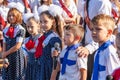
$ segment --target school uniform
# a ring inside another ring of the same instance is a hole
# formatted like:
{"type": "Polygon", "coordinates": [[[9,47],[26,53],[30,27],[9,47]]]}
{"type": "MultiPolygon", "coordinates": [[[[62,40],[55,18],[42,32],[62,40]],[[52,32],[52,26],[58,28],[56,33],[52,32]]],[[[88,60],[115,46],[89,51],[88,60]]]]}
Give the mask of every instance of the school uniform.
{"type": "Polygon", "coordinates": [[[113,71],[119,67],[120,67],[120,63],[119,65],[120,61],[118,57],[118,53],[117,55],[116,50],[114,47],[111,43],[110,41],[106,41],[105,43],[109,43],[109,45],[103,49],[100,50],[100,47],[102,48],[105,46],[101,46],[105,44],[102,44],[98,49],[95,54],[94,59],[94,66],[93,70],[92,79],[90,80],[95,80],[93,79],[99,80],[106,80],[106,76],[112,74],[113,71]],[[98,79],[96,78],[94,78],[94,74],[96,66],[95,67],[96,59],[97,57],[98,59],[97,55],[99,54],[98,69],[98,75],[95,76],[98,76],[98,79]]]}
{"type": "MultiPolygon", "coordinates": [[[[93,41],[91,42],[86,46],[85,46],[89,51],[90,55],[88,57],[88,73],[87,76],[88,74],[87,79],[88,80],[90,79],[92,75],[93,68],[94,58],[93,60],[95,52],[99,47],[99,44],[93,41]],[[90,63],[92,64],[89,64],[90,63]]],[[[110,40],[113,46],[114,44],[115,46],[115,39],[116,39],[115,35],[111,35],[110,40]]]]}
{"type": "Polygon", "coordinates": [[[60,0],[52,0],[52,3],[56,5],[60,6],[59,1],[60,0]]]}
{"type": "Polygon", "coordinates": [[[78,4],[77,9],[79,15],[83,18],[84,18],[84,10],[85,2],[87,1],[83,0],[78,0],[78,4]]]}
{"type": "Polygon", "coordinates": [[[68,47],[65,47],[60,54],[59,58],[60,64],[60,73],[59,80],[80,80],[81,76],[80,69],[82,68],[86,70],[87,70],[87,58],[84,58],[78,57],[78,54],[76,54],[76,50],[79,45],[80,44],[76,44],[68,47]]]}
{"type": "Polygon", "coordinates": [[[25,39],[24,43],[22,47],[23,51],[24,51],[25,55],[27,58],[27,65],[25,75],[25,80],[38,80],[39,78],[40,73],[39,75],[40,68],[39,70],[40,65],[39,67],[38,63],[38,58],[35,57],[35,53],[37,49],[36,49],[38,45],[39,41],[38,39],[42,36],[39,34],[33,37],[31,36],[25,39]],[[31,40],[33,42],[28,42],[31,40]]]}
{"type": "Polygon", "coordinates": [[[56,42],[60,44],[60,48],[61,46],[61,40],[58,35],[54,32],[52,31],[48,31],[50,32],[44,33],[45,39],[43,42],[43,48],[42,55],[39,59],[40,71],[39,80],[50,80],[51,75],[52,71],[53,64],[53,60],[51,55],[53,54],[51,54],[52,52],[53,47],[54,49],[54,45],[56,42]]]}
{"type": "MultiPolygon", "coordinates": [[[[24,58],[23,53],[21,49],[16,50],[18,51],[13,52],[13,53],[8,55],[7,58],[9,62],[9,66],[7,68],[3,68],[3,71],[2,76],[3,80],[22,80],[24,75],[24,58]]],[[[10,36],[8,32],[9,28],[10,27],[6,27],[3,31],[3,33],[4,39],[3,37],[3,42],[6,43],[6,51],[10,49],[11,47],[15,46],[17,42],[21,42],[22,43],[25,36],[25,29],[20,25],[18,24],[14,26],[14,34],[12,35],[12,39],[10,36]]]]}
{"type": "MultiPolygon", "coordinates": [[[[73,0],[70,0],[70,4],[68,8],[67,8],[76,19],[77,16],[77,8],[73,0]]],[[[64,8],[62,14],[63,18],[70,18],[66,12],[65,13],[64,8]]],[[[61,6],[61,5],[60,4],[60,6],[61,6]]]]}

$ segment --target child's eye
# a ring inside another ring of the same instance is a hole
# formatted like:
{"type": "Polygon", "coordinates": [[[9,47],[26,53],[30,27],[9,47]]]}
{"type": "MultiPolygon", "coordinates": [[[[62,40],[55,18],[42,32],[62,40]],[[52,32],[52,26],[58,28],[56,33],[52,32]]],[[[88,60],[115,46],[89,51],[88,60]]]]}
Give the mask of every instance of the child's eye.
{"type": "Polygon", "coordinates": [[[8,17],[14,17],[16,15],[8,15],[8,17]]]}
{"type": "Polygon", "coordinates": [[[98,30],[102,30],[99,28],[95,29],[98,30]]]}
{"type": "Polygon", "coordinates": [[[41,23],[42,23],[41,19],[40,22],[41,23]]]}

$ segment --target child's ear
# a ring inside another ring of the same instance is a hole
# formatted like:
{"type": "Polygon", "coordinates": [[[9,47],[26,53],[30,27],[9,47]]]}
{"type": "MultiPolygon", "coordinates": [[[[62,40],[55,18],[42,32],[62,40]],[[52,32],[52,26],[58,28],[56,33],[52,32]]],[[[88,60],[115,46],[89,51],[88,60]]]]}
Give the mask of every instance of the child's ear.
{"type": "Polygon", "coordinates": [[[108,31],[108,35],[109,33],[110,35],[114,32],[113,31],[109,29],[108,31]]]}
{"type": "Polygon", "coordinates": [[[80,36],[76,36],[75,38],[76,40],[80,40],[80,36]]]}

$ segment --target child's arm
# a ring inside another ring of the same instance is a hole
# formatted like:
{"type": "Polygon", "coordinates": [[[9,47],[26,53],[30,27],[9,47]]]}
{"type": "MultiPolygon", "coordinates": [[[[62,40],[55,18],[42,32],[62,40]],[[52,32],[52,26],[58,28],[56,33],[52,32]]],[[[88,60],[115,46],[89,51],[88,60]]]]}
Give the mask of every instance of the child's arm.
{"type": "MultiPolygon", "coordinates": [[[[55,67],[53,62],[53,70],[52,69],[51,79],[49,80],[56,80],[57,73],[60,71],[60,64],[57,60],[57,65],[55,69],[54,67],[55,67]]],[[[52,57],[58,56],[59,54],[57,50],[53,50],[52,53],[52,57]]]]}
{"type": "Polygon", "coordinates": [[[3,42],[3,49],[2,58],[4,58],[4,53],[6,49],[6,44],[7,43],[3,42]]]}
{"type": "Polygon", "coordinates": [[[3,67],[7,68],[9,64],[9,62],[7,58],[3,58],[4,53],[6,49],[6,43],[3,43],[3,51],[2,55],[3,61],[3,67]]]}
{"type": "Polygon", "coordinates": [[[80,80],[86,80],[87,78],[87,58],[82,58],[78,57],[77,60],[78,67],[80,72],[80,77],[81,75],[80,80]]]}
{"type": "Polygon", "coordinates": [[[79,80],[86,80],[87,78],[87,70],[83,68],[81,68],[80,71],[81,75],[81,79],[79,80]]]}
{"type": "MultiPolygon", "coordinates": [[[[3,53],[2,58],[7,58],[5,57],[12,53],[18,50],[18,48],[19,50],[22,44],[22,42],[17,42],[15,46],[12,47],[7,51],[4,50],[3,53]]],[[[6,45],[5,42],[4,44],[6,45]]],[[[5,45],[4,48],[5,50],[5,45]]]]}
{"type": "Polygon", "coordinates": [[[60,71],[60,64],[61,63],[57,62],[57,66],[55,70],[53,69],[50,80],[56,80],[57,73],[60,71]]]}

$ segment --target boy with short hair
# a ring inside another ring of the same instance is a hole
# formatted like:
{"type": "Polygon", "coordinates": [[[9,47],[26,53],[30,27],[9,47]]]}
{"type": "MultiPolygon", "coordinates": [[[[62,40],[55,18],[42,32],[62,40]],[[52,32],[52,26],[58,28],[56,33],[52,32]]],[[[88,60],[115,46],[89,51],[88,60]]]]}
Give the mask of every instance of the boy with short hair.
{"type": "Polygon", "coordinates": [[[113,44],[111,44],[110,38],[112,34],[114,29],[115,23],[112,17],[109,16],[104,14],[102,14],[95,16],[92,20],[92,36],[93,40],[99,44],[99,47],[96,52],[94,58],[94,65],[92,77],[92,80],[106,80],[106,76],[112,73],[113,71],[114,70],[120,66],[118,56],[116,53],[116,49],[114,48],[113,44]]]}
{"type": "Polygon", "coordinates": [[[57,69],[55,70],[53,70],[51,78],[51,80],[55,80],[55,77],[57,76],[55,76],[58,71],[60,70],[60,73],[59,80],[86,80],[87,74],[87,58],[84,58],[78,57],[78,54],[76,54],[76,48],[77,48],[81,45],[79,44],[82,40],[84,35],[84,30],[82,26],[75,24],[68,24],[70,25],[66,25],[64,29],[64,42],[67,47],[65,47],[62,51],[59,56],[59,60],[58,62],[57,69]]]}

